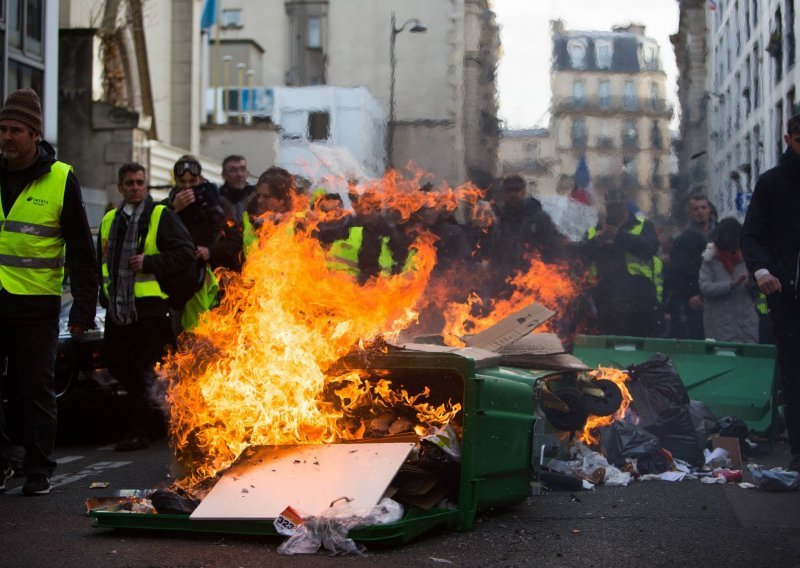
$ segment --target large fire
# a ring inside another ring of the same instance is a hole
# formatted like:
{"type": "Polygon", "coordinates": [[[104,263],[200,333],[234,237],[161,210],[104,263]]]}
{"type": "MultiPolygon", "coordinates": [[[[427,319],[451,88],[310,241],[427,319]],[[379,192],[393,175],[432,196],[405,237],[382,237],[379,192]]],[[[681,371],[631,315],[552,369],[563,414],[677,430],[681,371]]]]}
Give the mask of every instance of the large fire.
{"type": "MultiPolygon", "coordinates": [[[[223,274],[226,292],[219,307],[203,315],[193,333],[181,335],[178,348],[165,359],[159,372],[168,393],[171,444],[184,470],[182,484],[189,487],[226,469],[247,446],[327,443],[363,438],[375,413],[359,411],[364,408],[389,410],[400,416],[409,416],[418,435],[449,423],[462,408],[457,401],[435,406],[425,401],[429,392],[409,393],[391,384],[389,378],[366,377],[354,372],[330,376],[332,365],[353,350],[374,349],[378,338],[394,336],[416,320],[419,307],[425,305],[431,273],[436,263],[435,237],[424,230],[414,232],[413,268],[393,276],[381,276],[361,285],[349,274],[328,269],[324,249],[310,233],[318,219],[308,211],[308,203],[299,203],[293,216],[276,225],[264,223],[258,242],[249,248],[241,274],[223,274]]],[[[578,294],[567,276],[566,267],[547,265],[533,258],[529,271],[513,277],[514,294],[485,308],[483,318],[475,319],[466,308],[450,307],[444,335],[451,338],[478,331],[535,300],[557,310],[578,294]]],[[[483,195],[469,185],[452,190],[446,187],[421,192],[419,175],[408,180],[392,171],[384,179],[361,187],[361,197],[368,206],[370,199],[392,222],[403,222],[425,207],[452,211],[461,204],[474,205],[483,195]]],[[[464,298],[463,282],[452,281],[452,298],[464,298]]],[[[448,296],[439,280],[436,295],[448,296]]]]}

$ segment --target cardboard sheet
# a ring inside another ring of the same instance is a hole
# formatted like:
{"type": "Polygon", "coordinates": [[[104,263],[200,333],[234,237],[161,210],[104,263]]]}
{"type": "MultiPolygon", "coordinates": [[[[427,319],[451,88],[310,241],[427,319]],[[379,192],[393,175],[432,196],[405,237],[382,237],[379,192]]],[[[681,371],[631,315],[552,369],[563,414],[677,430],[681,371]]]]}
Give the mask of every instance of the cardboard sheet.
{"type": "Polygon", "coordinates": [[[477,334],[462,338],[468,347],[475,347],[491,351],[498,351],[505,346],[512,344],[532,331],[555,315],[553,311],[537,303],[534,303],[506,317],[491,327],[477,334]]]}
{"type": "Polygon", "coordinates": [[[565,350],[559,337],[553,333],[530,333],[511,344],[502,347],[499,351],[502,355],[511,354],[542,355],[549,355],[565,353],[565,350]]]}
{"type": "Polygon", "coordinates": [[[294,446],[261,446],[248,449],[220,479],[189,518],[193,520],[260,520],[275,519],[289,504],[304,516],[318,515],[330,507],[331,503],[341,498],[351,499],[350,505],[359,509],[376,505],[414,446],[412,442],[384,443],[331,444],[294,446]]]}

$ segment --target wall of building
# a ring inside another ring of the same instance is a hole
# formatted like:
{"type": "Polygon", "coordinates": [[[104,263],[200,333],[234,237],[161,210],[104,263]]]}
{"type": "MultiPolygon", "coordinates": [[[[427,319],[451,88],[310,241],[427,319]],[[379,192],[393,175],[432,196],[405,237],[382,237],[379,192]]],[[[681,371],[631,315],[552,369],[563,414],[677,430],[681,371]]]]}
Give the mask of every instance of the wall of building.
{"type": "Polygon", "coordinates": [[[796,42],[800,31],[796,8],[791,0],[742,0],[718,2],[716,11],[705,11],[709,34],[708,82],[709,182],[711,196],[721,213],[743,215],[757,176],[776,164],[785,147],[782,139],[786,121],[796,110],[800,80],[796,42]]]}
{"type": "Polygon", "coordinates": [[[248,167],[252,175],[257,176],[265,170],[275,164],[277,160],[280,136],[279,129],[272,125],[254,125],[245,129],[220,125],[209,125],[203,127],[201,131],[201,140],[202,154],[221,162],[227,155],[238,154],[245,156],[248,162],[248,167]]]}
{"type": "Polygon", "coordinates": [[[540,129],[504,131],[500,139],[499,150],[500,175],[505,176],[518,174],[523,176],[528,183],[528,192],[532,195],[539,197],[559,194],[556,171],[559,165],[559,159],[557,155],[553,138],[548,129],[540,129]]]}

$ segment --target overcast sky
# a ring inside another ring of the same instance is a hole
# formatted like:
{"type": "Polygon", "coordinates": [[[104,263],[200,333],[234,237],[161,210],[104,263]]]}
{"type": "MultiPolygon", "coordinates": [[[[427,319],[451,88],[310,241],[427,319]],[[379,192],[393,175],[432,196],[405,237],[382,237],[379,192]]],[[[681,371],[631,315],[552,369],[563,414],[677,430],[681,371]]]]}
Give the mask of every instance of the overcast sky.
{"type": "Polygon", "coordinates": [[[677,107],[676,82],[677,67],[669,36],[678,29],[678,2],[674,0],[491,0],[500,29],[503,52],[499,67],[498,80],[500,107],[500,116],[509,128],[524,128],[547,125],[546,121],[550,98],[549,80],[551,49],[550,20],[561,18],[568,30],[610,30],[613,25],[635,22],[646,25],[646,35],[658,40],[663,67],[667,75],[667,96],[677,107]]]}

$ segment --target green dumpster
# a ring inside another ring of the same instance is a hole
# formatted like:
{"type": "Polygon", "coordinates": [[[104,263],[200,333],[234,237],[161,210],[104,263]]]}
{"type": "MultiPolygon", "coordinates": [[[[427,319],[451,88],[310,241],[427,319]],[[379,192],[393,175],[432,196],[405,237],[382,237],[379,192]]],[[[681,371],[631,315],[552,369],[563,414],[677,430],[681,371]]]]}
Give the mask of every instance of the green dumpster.
{"type": "MultiPolygon", "coordinates": [[[[535,408],[534,389],[536,375],[523,370],[498,368],[476,370],[474,360],[453,354],[399,351],[365,359],[351,358],[342,361],[342,369],[365,369],[377,376],[390,379],[395,387],[402,386],[410,392],[421,392],[426,385],[431,391],[430,403],[437,404],[450,400],[463,403],[459,417],[462,427],[460,480],[456,508],[424,510],[409,508],[403,519],[395,523],[365,527],[351,531],[350,537],[359,542],[382,544],[398,544],[406,542],[435,527],[466,530],[471,528],[477,511],[523,501],[530,495],[533,474],[531,462],[535,408]]],[[[224,533],[277,536],[271,521],[211,521],[191,520],[186,515],[145,514],[93,511],[94,527],[224,533]]]]}
{"type": "Polygon", "coordinates": [[[778,427],[777,414],[777,376],[774,346],[690,340],[658,339],[614,336],[577,336],[573,354],[592,368],[600,365],[622,369],[634,364],[642,363],[658,352],[669,356],[679,373],[691,399],[698,400],[706,404],[717,417],[733,415],[743,420],[752,431],[764,434],[774,439],[778,427]]]}

